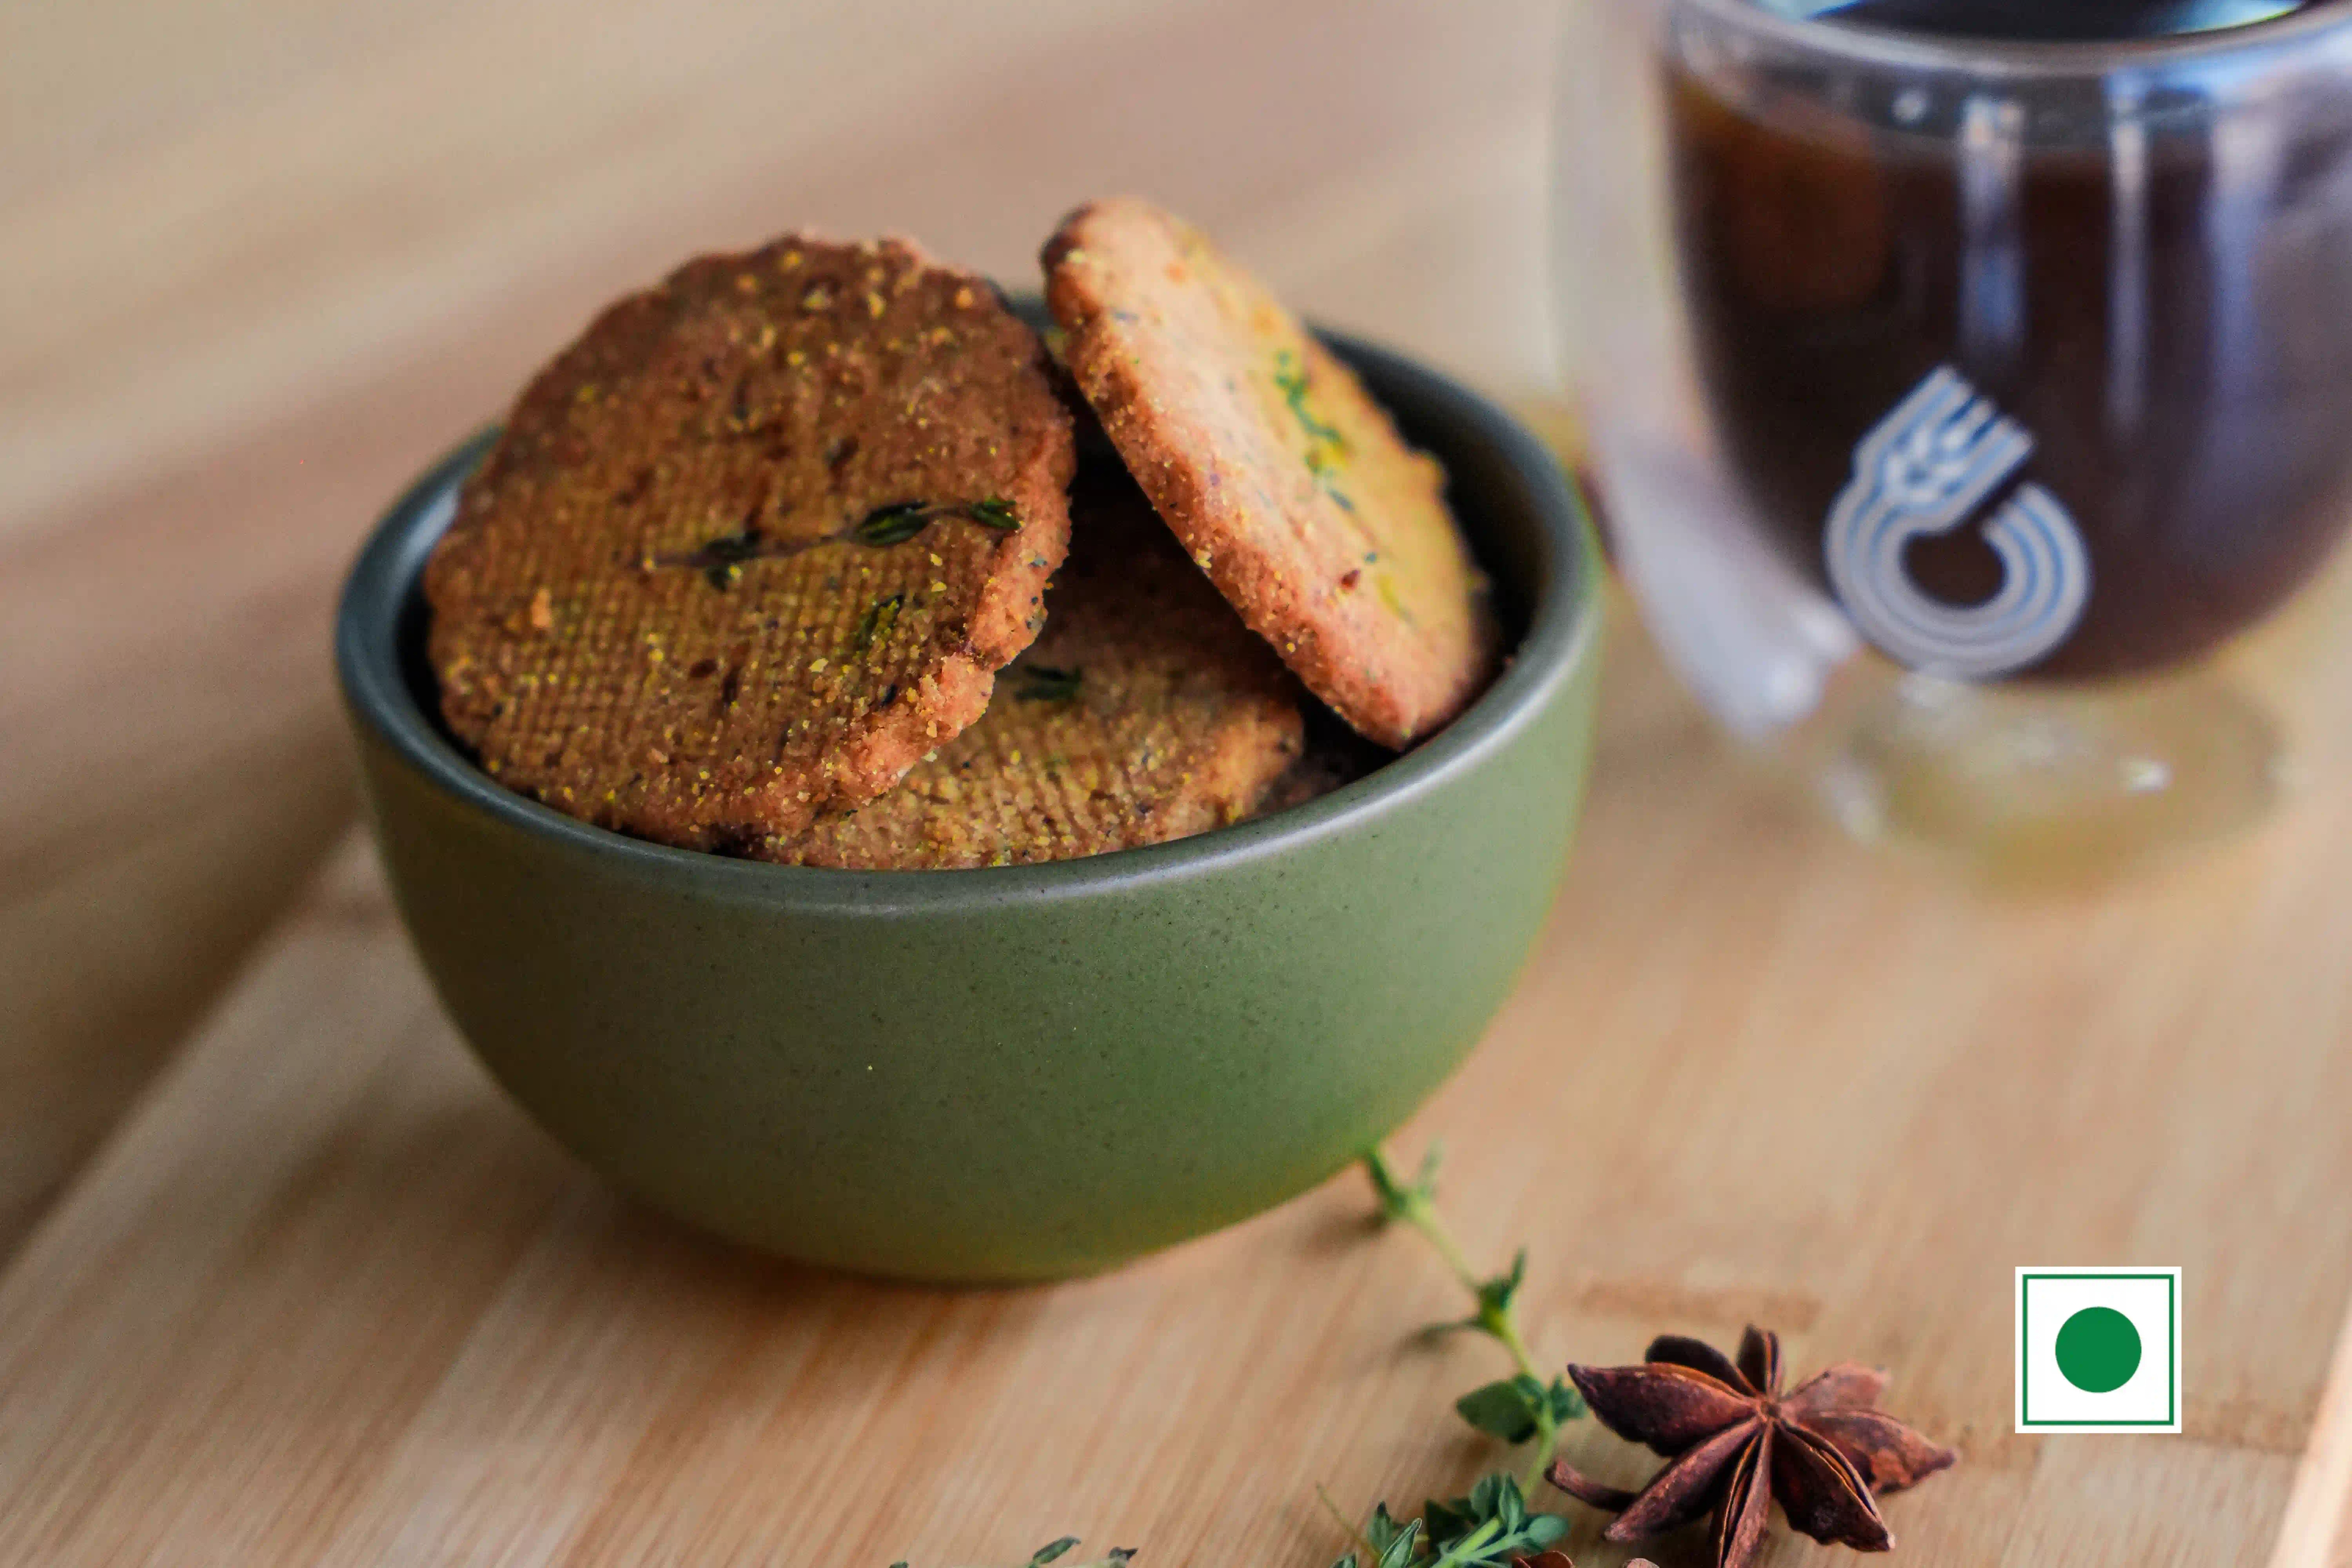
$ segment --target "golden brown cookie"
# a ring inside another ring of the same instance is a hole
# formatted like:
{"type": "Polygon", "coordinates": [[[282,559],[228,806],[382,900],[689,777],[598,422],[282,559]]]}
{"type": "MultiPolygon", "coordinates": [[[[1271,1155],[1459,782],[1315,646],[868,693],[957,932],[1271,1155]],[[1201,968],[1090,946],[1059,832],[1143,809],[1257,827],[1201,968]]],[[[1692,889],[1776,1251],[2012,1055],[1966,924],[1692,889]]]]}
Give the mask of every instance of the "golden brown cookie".
{"type": "Polygon", "coordinates": [[[1400,749],[1446,723],[1475,698],[1495,672],[1499,641],[1482,577],[1443,500],[1444,475],[1433,459],[1409,447],[1356,378],[1253,279],[1224,258],[1191,226],[1137,198],[1115,198],[1078,208],[1044,249],[1049,307],[1068,335],[1064,356],[1129,468],[1170,527],[1222,592],[1315,692],[1365,735],[1400,749]]]}
{"type": "Polygon", "coordinates": [[[829,818],[795,840],[770,839],[751,853],[805,864],[867,868],[949,868],[1062,859],[1178,838],[1248,816],[1301,753],[1297,683],[1190,564],[1124,474],[1101,479],[1088,473],[1075,501],[1071,556],[1048,594],[1049,619],[1035,645],[1005,669],[985,716],[911,771],[898,788],[845,816],[829,818]]]}
{"type": "Polygon", "coordinates": [[[447,724],[499,781],[584,820],[688,848],[736,849],[877,795],[982,713],[995,671],[1035,637],[1044,586],[1066,549],[1073,423],[1053,390],[1042,343],[982,278],[934,263],[899,240],[846,246],[790,237],[749,254],[704,258],[609,309],[529,385],[426,566],[430,647],[447,724]]]}

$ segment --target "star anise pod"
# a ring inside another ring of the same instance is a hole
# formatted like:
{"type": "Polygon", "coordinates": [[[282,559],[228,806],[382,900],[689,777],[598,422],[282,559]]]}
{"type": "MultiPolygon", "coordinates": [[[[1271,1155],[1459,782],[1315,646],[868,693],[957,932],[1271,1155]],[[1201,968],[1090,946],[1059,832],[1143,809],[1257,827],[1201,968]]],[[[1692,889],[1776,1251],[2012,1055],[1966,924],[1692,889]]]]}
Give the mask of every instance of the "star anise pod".
{"type": "Polygon", "coordinates": [[[1894,1543],[1873,1494],[1896,1491],[1955,1463],[1958,1456],[1873,1406],[1885,1387],[1885,1373],[1853,1363],[1839,1363],[1784,1394],[1779,1339],[1751,1326],[1745,1331],[1737,1364],[1700,1341],[1669,1334],[1652,1342],[1641,1365],[1610,1368],[1570,1365],[1567,1371],[1597,1419],[1621,1436],[1647,1445],[1673,1460],[1636,1494],[1599,1483],[1557,1460],[1547,1473],[1552,1484],[1580,1500],[1619,1514],[1604,1533],[1612,1541],[1631,1542],[1664,1533],[1714,1511],[1715,1558],[1719,1568],[1748,1568],[1760,1547],[1771,1500],[1779,1500],[1791,1528],[1823,1542],[1838,1542],[1859,1551],[1885,1551],[1894,1543]]]}

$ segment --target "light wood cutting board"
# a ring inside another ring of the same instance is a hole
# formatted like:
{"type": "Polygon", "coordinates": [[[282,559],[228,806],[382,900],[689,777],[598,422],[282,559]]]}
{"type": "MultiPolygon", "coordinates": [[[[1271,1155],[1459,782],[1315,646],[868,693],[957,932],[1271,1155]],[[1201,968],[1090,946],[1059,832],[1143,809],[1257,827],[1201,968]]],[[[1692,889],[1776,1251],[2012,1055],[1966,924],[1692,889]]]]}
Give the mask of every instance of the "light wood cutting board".
{"type": "MultiPolygon", "coordinates": [[[[827,1278],[731,1254],[613,1198],[502,1101],[439,1017],[361,845],[340,857],[228,1001],[0,1280],[0,1562],[14,1563],[1011,1563],[1066,1531],[1159,1563],[1323,1566],[1342,1542],[1312,1498],[1319,1481],[1351,1509],[1446,1492],[1498,1457],[1450,1415],[1451,1397],[1501,1370],[1491,1346],[1413,1332],[1460,1308],[1447,1277],[1411,1236],[1373,1232],[1360,1176],[1116,1276],[1050,1289],[949,1293],[827,1278]]],[[[1473,1062],[1398,1142],[1447,1142],[1446,1205],[1478,1259],[1530,1247],[1529,1337],[1545,1361],[1626,1359],[1664,1328],[1727,1341],[1750,1319],[1784,1331],[1795,1369],[1851,1356],[1894,1369],[1890,1407],[1965,1451],[1960,1469],[1887,1505],[1905,1561],[1930,1565],[2325,1563],[2351,1470],[2342,1400],[2322,1419],[2331,1354],[2352,1289],[2352,803],[2316,795],[2259,838],[2157,883],[2106,896],[1998,900],[1838,841],[1721,755],[1638,641],[1618,637],[1599,781],[1563,899],[1521,989],[1473,1062]],[[2021,1438],[2011,1428],[2011,1269],[2032,1262],[2176,1262],[2186,1268],[2186,1435],[2021,1438]]],[[[1646,1473],[1643,1459],[1585,1423],[1570,1439],[1579,1463],[1617,1480],[1646,1473]]],[[[1566,1503],[1580,1563],[1617,1563],[1584,1512],[1566,1503]]],[[[1769,1563],[1827,1563],[1828,1552],[1781,1539],[1769,1563]]],[[[1662,1562],[1697,1562],[1696,1542],[1666,1542],[1662,1562]]]]}

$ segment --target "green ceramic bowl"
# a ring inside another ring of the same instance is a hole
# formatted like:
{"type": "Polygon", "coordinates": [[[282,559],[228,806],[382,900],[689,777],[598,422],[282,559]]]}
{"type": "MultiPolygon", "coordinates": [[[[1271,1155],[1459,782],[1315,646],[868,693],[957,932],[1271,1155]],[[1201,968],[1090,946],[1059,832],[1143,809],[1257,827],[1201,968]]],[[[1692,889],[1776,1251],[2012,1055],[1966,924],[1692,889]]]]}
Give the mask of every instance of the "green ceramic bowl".
{"type": "Polygon", "coordinates": [[[1482,398],[1390,353],[1334,339],[1413,438],[1448,466],[1454,505],[1496,582],[1517,646],[1507,671],[1470,711],[1413,752],[1305,807],[1171,844],[1049,865],[962,871],[868,873],[768,866],[646,844],[576,822],[492,784],[441,731],[423,644],[422,566],[487,436],[449,455],[394,506],[359,557],[339,609],[336,653],[380,849],[404,920],[450,1016],[499,1082],[557,1138],[623,1190],[720,1236],[812,1264],[933,1280],[1005,1281],[1095,1271],[1253,1215],[1323,1180],[1404,1119],[1464,1058],[1508,992],[1551,901],[1588,767],[1598,659],[1599,568],[1579,506],[1546,448],[1482,398]]]}

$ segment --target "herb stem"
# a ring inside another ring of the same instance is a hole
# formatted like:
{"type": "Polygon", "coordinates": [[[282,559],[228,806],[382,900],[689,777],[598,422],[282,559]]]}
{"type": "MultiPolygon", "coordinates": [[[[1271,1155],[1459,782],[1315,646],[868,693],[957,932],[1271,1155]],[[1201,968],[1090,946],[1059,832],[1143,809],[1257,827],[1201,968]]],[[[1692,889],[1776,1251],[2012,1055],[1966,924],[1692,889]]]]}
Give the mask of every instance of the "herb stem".
{"type": "MultiPolygon", "coordinates": [[[[1518,1372],[1541,1382],[1541,1375],[1517,1321],[1516,1305],[1507,1304],[1498,1312],[1488,1309],[1482,1293],[1483,1279],[1469,1261],[1428,1194],[1396,1183],[1402,1196],[1396,1214],[1428,1241],[1479,1309],[1479,1323],[1507,1350],[1518,1372]]],[[[1385,1152],[1376,1149],[1365,1158],[1388,1169],[1385,1152]]]]}
{"type": "Polygon", "coordinates": [[[1467,1291],[1476,1298],[1481,1280],[1432,1202],[1418,1192],[1408,1194],[1402,1216],[1431,1244],[1467,1291]]]}
{"type": "Polygon", "coordinates": [[[1541,1382],[1541,1378],[1517,1324],[1516,1307],[1507,1307],[1500,1314],[1494,1314],[1490,1328],[1494,1335],[1511,1355],[1518,1372],[1541,1382]]]}
{"type": "MultiPolygon", "coordinates": [[[[1377,1189],[1395,1195],[1390,1212],[1423,1237],[1476,1305],[1476,1324],[1505,1348],[1518,1373],[1539,1384],[1544,1381],[1518,1322],[1516,1303],[1506,1299],[1497,1309],[1487,1298],[1483,1279],[1470,1262],[1436,1206],[1427,1182],[1407,1184],[1398,1180],[1383,1149],[1376,1146],[1364,1157],[1377,1189]]],[[[1540,1482],[1556,1447],[1559,1425],[1541,1401],[1534,1414],[1533,1452],[1522,1489],[1532,1496],[1540,1482]]]]}
{"type": "Polygon", "coordinates": [[[1473,1554],[1498,1532],[1500,1527],[1497,1521],[1490,1519],[1453,1544],[1431,1564],[1429,1568],[1455,1568],[1456,1564],[1468,1561],[1473,1554]]]}
{"type": "Polygon", "coordinates": [[[1558,1441],[1559,1425],[1547,1411],[1539,1411],[1536,1416],[1537,1425],[1528,1467],[1522,1479],[1521,1489],[1526,1495],[1534,1496],[1546,1478],[1558,1441]]]}
{"type": "Polygon", "coordinates": [[[1338,1506],[1324,1485],[1318,1483],[1315,1489],[1319,1501],[1349,1535],[1355,1546],[1360,1549],[1364,1554],[1360,1561],[1363,1568],[1378,1568],[1381,1553],[1369,1538],[1338,1506]]]}

